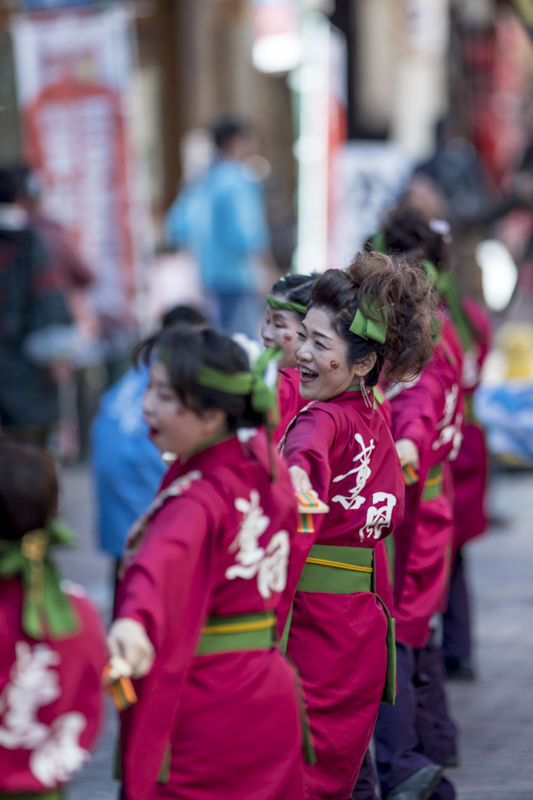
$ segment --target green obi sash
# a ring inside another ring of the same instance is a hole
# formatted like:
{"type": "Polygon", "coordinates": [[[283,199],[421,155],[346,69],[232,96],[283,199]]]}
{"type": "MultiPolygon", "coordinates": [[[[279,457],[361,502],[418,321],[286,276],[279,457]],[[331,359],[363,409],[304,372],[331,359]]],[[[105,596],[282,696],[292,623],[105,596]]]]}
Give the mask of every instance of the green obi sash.
{"type": "MultiPolygon", "coordinates": [[[[195,656],[202,656],[216,653],[246,651],[269,650],[276,644],[276,617],[274,611],[270,610],[262,612],[214,617],[209,617],[203,629],[201,637],[195,656]]],[[[304,758],[307,764],[314,764],[316,759],[299,676],[292,662],[299,704],[303,733],[304,758]]]]}
{"type": "Polygon", "coordinates": [[[63,800],[64,796],[62,787],[54,790],[46,792],[0,792],[0,800],[63,800]]]}
{"type": "MultiPolygon", "coordinates": [[[[311,549],[297,587],[299,591],[336,594],[353,594],[359,592],[373,592],[383,608],[387,618],[386,644],[387,648],[387,668],[385,685],[382,698],[383,702],[394,705],[396,693],[396,668],[395,623],[386,606],[375,591],[374,549],[370,548],[321,545],[314,545],[311,549]]],[[[281,641],[282,651],[286,649],[292,618],[292,608],[281,641]]]]}
{"type": "Polygon", "coordinates": [[[441,496],[443,491],[443,470],[442,463],[439,463],[432,466],[429,471],[423,489],[421,501],[426,502],[437,498],[441,496]]]}
{"type": "Polygon", "coordinates": [[[276,642],[276,618],[273,610],[261,612],[208,618],[202,633],[195,656],[200,656],[218,653],[254,650],[270,650],[276,642]]]}

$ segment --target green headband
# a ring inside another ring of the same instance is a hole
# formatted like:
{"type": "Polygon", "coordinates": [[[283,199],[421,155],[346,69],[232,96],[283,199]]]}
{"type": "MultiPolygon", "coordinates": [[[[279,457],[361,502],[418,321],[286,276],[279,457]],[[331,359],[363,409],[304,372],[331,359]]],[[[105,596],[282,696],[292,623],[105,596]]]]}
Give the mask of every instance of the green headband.
{"type": "Polygon", "coordinates": [[[201,366],[197,378],[198,384],[203,387],[213,389],[227,393],[242,396],[250,395],[252,408],[258,413],[265,416],[276,407],[276,392],[277,370],[274,363],[282,356],[281,348],[268,348],[257,361],[254,369],[248,372],[226,373],[206,365],[201,366]],[[271,365],[275,370],[269,375],[271,365]]]}
{"type": "Polygon", "coordinates": [[[56,639],[72,635],[79,630],[79,622],[75,607],[69,597],[62,591],[58,574],[48,555],[48,549],[52,546],[72,545],[73,535],[66,525],[56,518],[50,522],[45,530],[37,530],[26,534],[21,540],[13,541],[0,539],[0,578],[9,578],[20,574],[24,592],[22,615],[22,628],[29,637],[36,640],[41,640],[49,636],[56,639]]]}
{"type": "Polygon", "coordinates": [[[371,318],[367,317],[360,307],[358,308],[353,321],[349,329],[353,333],[366,341],[371,340],[381,344],[385,344],[387,333],[387,309],[377,310],[375,307],[375,301],[369,301],[364,297],[360,303],[365,309],[366,313],[383,317],[383,321],[377,321],[371,318]]]}
{"type": "Polygon", "coordinates": [[[287,310],[295,312],[300,314],[307,315],[307,307],[301,304],[294,302],[286,301],[280,301],[276,299],[271,295],[267,295],[266,302],[268,306],[274,309],[281,310],[287,310]]]}

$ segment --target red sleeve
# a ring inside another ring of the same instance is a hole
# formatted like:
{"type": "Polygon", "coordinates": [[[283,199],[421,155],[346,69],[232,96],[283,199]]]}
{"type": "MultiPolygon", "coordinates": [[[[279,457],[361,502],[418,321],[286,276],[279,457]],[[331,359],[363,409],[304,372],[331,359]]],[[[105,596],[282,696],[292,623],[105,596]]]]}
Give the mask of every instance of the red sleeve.
{"type": "Polygon", "coordinates": [[[211,596],[216,548],[214,544],[215,527],[203,505],[191,498],[184,497],[168,501],[153,520],[147,538],[119,586],[115,618],[133,618],[145,627],[157,653],[151,672],[135,684],[140,702],[122,714],[122,745],[125,792],[130,800],[143,800],[151,795],[176,718],[183,685],[197,646],[201,629],[206,617],[211,596]]]}
{"type": "Polygon", "coordinates": [[[301,468],[308,474],[313,488],[318,494],[321,500],[327,503],[331,478],[331,470],[329,460],[329,453],[332,446],[335,434],[335,424],[330,415],[318,405],[314,405],[307,411],[302,413],[288,433],[284,450],[284,455],[290,467],[297,466],[301,468]]]}
{"type": "Polygon", "coordinates": [[[435,414],[435,405],[429,388],[420,383],[410,388],[405,389],[392,401],[393,421],[393,432],[394,440],[409,439],[413,441],[421,454],[430,447],[433,440],[435,428],[437,421],[435,414]]]}

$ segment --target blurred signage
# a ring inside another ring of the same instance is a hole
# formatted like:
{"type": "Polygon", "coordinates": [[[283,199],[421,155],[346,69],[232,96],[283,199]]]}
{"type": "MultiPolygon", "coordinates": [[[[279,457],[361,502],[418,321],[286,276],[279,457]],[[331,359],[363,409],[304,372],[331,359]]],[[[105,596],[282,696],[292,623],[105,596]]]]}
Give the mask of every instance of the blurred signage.
{"type": "Polygon", "coordinates": [[[253,14],[253,31],[254,39],[252,52],[254,65],[260,71],[270,73],[277,73],[290,71],[298,64],[300,57],[299,12],[297,0],[253,0],[252,10],[253,14]]]}
{"type": "Polygon", "coordinates": [[[75,10],[17,15],[13,24],[18,94],[24,134],[25,158],[37,174],[42,191],[44,211],[70,231],[97,277],[92,299],[96,311],[102,316],[129,321],[135,316],[136,283],[134,230],[139,228],[134,200],[132,167],[127,134],[126,96],[132,73],[132,42],[129,15],[118,7],[102,11],[75,10]]]}
{"type": "Polygon", "coordinates": [[[334,233],[334,244],[337,262],[334,266],[346,267],[355,253],[361,248],[366,240],[379,229],[381,219],[385,212],[394,205],[400,195],[405,189],[412,171],[412,162],[401,148],[394,144],[374,142],[354,142],[346,143],[339,157],[338,172],[340,200],[334,233]]]}

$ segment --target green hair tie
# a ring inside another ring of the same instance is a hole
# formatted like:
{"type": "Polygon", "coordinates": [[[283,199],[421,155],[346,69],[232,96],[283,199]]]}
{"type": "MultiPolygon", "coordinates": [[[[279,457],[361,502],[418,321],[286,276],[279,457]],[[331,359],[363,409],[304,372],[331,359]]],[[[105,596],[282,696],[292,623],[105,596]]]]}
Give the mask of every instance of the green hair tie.
{"type": "Polygon", "coordinates": [[[370,242],[374,250],[383,254],[386,254],[387,250],[386,245],[385,236],[384,232],[381,230],[374,234],[370,240],[370,242]]]}
{"type": "Polygon", "coordinates": [[[439,272],[433,264],[425,259],[422,263],[423,268],[438,290],[440,296],[447,306],[460,339],[463,348],[466,352],[471,348],[475,340],[476,336],[475,330],[470,320],[463,307],[454,274],[449,270],[439,272]]]}
{"type": "Polygon", "coordinates": [[[281,310],[287,310],[295,312],[300,314],[307,315],[307,308],[305,305],[294,302],[286,301],[281,301],[276,299],[271,295],[267,295],[266,302],[268,306],[274,309],[281,310]]]}
{"type": "Polygon", "coordinates": [[[23,588],[22,628],[29,637],[39,641],[49,636],[55,639],[63,638],[76,634],[80,629],[80,623],[76,609],[70,598],[61,588],[59,575],[48,555],[49,547],[69,545],[73,543],[73,535],[69,528],[59,520],[53,519],[45,528],[29,532],[20,539],[15,541],[0,539],[0,579],[20,576],[23,588]]]}
{"type": "Polygon", "coordinates": [[[258,359],[254,369],[248,372],[226,373],[206,365],[201,366],[197,378],[198,384],[203,387],[241,396],[250,395],[252,408],[258,413],[265,416],[276,407],[276,394],[277,372],[276,362],[282,356],[281,348],[269,348],[258,359]]]}
{"type": "Polygon", "coordinates": [[[378,321],[368,317],[359,306],[349,329],[354,334],[365,340],[371,340],[381,344],[385,344],[387,333],[387,309],[379,310],[375,309],[375,302],[363,298],[361,304],[364,308],[366,313],[377,316],[383,316],[384,320],[378,321]]]}

